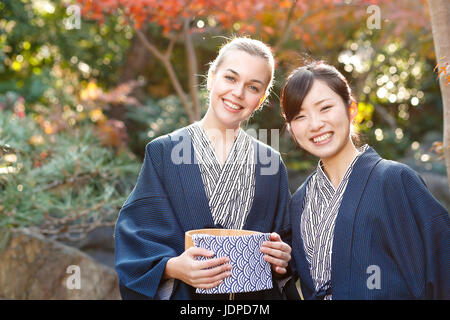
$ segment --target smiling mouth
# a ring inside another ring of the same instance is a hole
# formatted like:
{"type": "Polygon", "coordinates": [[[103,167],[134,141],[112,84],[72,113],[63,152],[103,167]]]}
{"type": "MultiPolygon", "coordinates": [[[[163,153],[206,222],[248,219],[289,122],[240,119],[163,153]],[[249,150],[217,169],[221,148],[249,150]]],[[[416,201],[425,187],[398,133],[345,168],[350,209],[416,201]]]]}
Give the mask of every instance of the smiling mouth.
{"type": "Polygon", "coordinates": [[[324,134],[323,134],[310,139],[312,142],[318,144],[323,142],[329,139],[333,134],[329,132],[324,134]]]}
{"type": "Polygon", "coordinates": [[[233,103],[227,100],[225,100],[223,99],[224,104],[229,108],[237,111],[243,109],[243,107],[239,105],[233,103]]]}

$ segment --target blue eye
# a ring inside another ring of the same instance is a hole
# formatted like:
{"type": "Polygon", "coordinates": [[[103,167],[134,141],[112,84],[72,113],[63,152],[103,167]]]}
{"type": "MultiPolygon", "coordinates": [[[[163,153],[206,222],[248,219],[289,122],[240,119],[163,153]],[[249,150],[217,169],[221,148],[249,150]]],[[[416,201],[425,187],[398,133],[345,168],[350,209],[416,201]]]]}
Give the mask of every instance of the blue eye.
{"type": "Polygon", "coordinates": [[[259,88],[255,86],[251,86],[253,85],[249,86],[250,89],[255,92],[259,92],[259,88]]]}
{"type": "Polygon", "coordinates": [[[225,78],[226,79],[230,81],[235,81],[235,78],[233,76],[226,75],[224,76],[225,78]]]}

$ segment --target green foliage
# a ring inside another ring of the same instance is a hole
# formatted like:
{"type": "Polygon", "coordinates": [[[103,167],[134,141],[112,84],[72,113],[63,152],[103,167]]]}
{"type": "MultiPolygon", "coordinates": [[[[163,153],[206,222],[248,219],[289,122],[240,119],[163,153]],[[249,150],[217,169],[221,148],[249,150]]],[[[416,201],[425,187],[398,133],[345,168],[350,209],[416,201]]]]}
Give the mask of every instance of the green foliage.
{"type": "Polygon", "coordinates": [[[1,130],[0,141],[0,227],[15,227],[32,226],[39,227],[42,233],[60,238],[67,238],[80,236],[97,226],[114,223],[119,210],[135,183],[140,166],[133,155],[125,150],[118,151],[101,146],[92,126],[86,125],[54,135],[46,135],[36,122],[29,116],[21,118],[9,111],[0,111],[0,126],[1,130]]]}
{"type": "MultiPolygon", "coordinates": [[[[129,147],[137,154],[143,156],[146,144],[153,139],[159,136],[164,135],[190,124],[178,96],[171,95],[165,98],[157,100],[150,98],[141,106],[127,106],[127,118],[129,121],[129,127],[135,128],[131,133],[129,147]]],[[[206,92],[203,91],[201,95],[202,104],[204,107],[203,112],[206,112],[207,100],[206,92]]]]}
{"type": "Polygon", "coordinates": [[[15,91],[25,98],[28,103],[40,102],[47,103],[48,99],[44,93],[49,89],[53,88],[60,78],[61,69],[69,69],[80,79],[98,79],[103,85],[108,86],[117,82],[119,74],[113,71],[120,68],[132,34],[130,28],[121,24],[114,16],[108,19],[100,26],[96,23],[83,20],[80,29],[67,29],[64,22],[68,17],[66,9],[70,3],[50,0],[43,1],[29,0],[5,0],[0,3],[0,92],[15,91]]]}

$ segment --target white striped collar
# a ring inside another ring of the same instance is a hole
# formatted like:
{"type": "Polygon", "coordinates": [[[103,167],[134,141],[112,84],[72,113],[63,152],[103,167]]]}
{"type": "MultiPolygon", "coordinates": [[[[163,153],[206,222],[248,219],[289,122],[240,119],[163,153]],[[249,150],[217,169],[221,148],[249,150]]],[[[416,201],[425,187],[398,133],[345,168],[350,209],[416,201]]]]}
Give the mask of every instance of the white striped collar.
{"type": "Polygon", "coordinates": [[[326,188],[333,192],[334,193],[344,181],[348,179],[352,171],[354,165],[361,155],[369,149],[369,147],[366,143],[365,145],[357,149],[358,150],[358,154],[357,155],[348,166],[346,171],[337,188],[335,188],[329,179],[326,173],[324,172],[322,160],[319,160],[317,167],[317,177],[318,181],[317,181],[321,186],[326,188]]]}

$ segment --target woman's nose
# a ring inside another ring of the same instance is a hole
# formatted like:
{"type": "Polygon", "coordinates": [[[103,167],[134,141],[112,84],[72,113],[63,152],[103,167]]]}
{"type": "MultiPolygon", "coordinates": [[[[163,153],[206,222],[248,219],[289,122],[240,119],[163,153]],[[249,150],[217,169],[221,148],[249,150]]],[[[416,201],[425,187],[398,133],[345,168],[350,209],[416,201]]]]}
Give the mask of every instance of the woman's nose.
{"type": "Polygon", "coordinates": [[[309,129],[312,131],[316,131],[320,130],[323,126],[324,124],[323,119],[319,116],[321,115],[311,115],[309,121],[309,129]]]}
{"type": "Polygon", "coordinates": [[[239,83],[235,85],[232,92],[234,96],[238,97],[238,98],[242,99],[244,95],[244,85],[239,83]]]}

